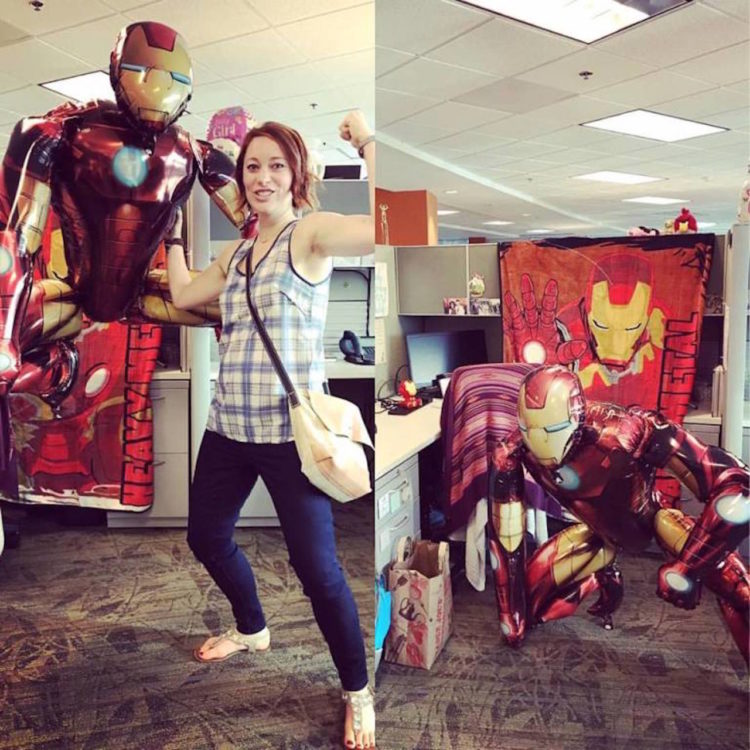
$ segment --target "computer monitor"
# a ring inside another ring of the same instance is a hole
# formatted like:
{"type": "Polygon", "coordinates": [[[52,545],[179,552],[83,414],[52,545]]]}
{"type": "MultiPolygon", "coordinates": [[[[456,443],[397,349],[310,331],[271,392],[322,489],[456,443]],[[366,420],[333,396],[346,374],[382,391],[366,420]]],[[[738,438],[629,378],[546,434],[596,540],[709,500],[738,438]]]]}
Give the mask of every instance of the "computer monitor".
{"type": "Polygon", "coordinates": [[[418,387],[430,386],[438,375],[449,373],[461,366],[484,363],[488,362],[485,334],[483,330],[473,330],[416,334],[406,334],[406,345],[408,361],[411,378],[418,387]]]}

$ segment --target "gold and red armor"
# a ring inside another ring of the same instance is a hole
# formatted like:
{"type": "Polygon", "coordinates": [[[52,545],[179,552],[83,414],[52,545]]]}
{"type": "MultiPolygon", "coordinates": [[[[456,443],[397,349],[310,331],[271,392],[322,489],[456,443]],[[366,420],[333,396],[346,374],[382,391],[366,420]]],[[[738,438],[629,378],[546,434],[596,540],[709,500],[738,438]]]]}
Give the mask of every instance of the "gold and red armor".
{"type": "Polygon", "coordinates": [[[750,603],[750,579],[742,559],[732,551],[746,534],[750,511],[747,467],[725,450],[704,445],[680,427],[652,412],[584,401],[579,379],[562,366],[541,367],[525,378],[519,396],[519,430],[494,449],[491,471],[492,522],[491,559],[494,568],[501,629],[511,645],[520,645],[527,626],[572,614],[585,596],[598,589],[601,598],[589,612],[602,616],[608,627],[622,596],[622,583],[614,564],[618,550],[641,551],[653,537],[676,559],[659,568],[657,594],[679,607],[692,608],[698,604],[701,583],[717,594],[725,620],[744,657],[748,659],[748,607],[750,603]],[[523,468],[579,521],[543,544],[527,561],[524,553],[523,468]],[[653,485],[656,468],[668,470],[706,505],[698,521],[663,505],[653,485]]]}
{"type": "MultiPolygon", "coordinates": [[[[174,122],[184,110],[192,92],[192,73],[187,49],[177,32],[159,23],[134,23],[121,32],[110,60],[110,75],[118,104],[96,101],[83,105],[66,103],[44,115],[23,119],[14,129],[3,161],[0,186],[0,396],[4,397],[22,372],[23,362],[38,369],[43,349],[51,366],[69,374],[75,367],[67,350],[52,341],[72,337],[79,332],[81,311],[94,321],[168,322],[214,326],[218,314],[212,307],[180,314],[170,303],[163,272],[147,272],[154,253],[172,226],[177,209],[187,200],[196,177],[225,214],[238,226],[245,221],[240,190],[233,179],[233,161],[206,142],[195,140],[174,122]],[[58,214],[64,237],[67,276],[32,285],[33,266],[50,204],[58,214]]],[[[8,458],[7,401],[3,405],[3,440],[0,460],[8,458]]],[[[60,381],[60,388],[70,388],[70,383],[60,381]]]]}

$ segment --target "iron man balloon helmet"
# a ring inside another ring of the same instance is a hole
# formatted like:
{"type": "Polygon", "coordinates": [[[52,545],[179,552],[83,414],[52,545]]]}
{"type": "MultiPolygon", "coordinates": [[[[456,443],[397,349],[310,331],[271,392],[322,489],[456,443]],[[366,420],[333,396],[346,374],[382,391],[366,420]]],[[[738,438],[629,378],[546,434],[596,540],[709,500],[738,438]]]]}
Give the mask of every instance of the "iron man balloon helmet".
{"type": "Polygon", "coordinates": [[[518,407],[518,420],[523,442],[539,463],[545,466],[559,466],[580,437],[585,416],[585,399],[581,383],[577,375],[559,364],[537,368],[524,378],[519,392],[518,407]]]}
{"type": "Polygon", "coordinates": [[[139,22],[128,25],[120,32],[110,58],[110,78],[119,108],[131,117],[137,129],[149,132],[162,132],[184,112],[192,93],[192,68],[188,51],[183,39],[176,31],[165,25],[155,22],[139,22]]]}

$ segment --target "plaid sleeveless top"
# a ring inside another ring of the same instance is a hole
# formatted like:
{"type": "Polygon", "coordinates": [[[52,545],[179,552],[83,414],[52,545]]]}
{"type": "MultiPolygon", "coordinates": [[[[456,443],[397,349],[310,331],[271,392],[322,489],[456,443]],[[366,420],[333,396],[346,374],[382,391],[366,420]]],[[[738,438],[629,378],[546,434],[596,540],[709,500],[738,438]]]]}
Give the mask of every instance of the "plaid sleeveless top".
{"type": "MultiPolygon", "coordinates": [[[[284,389],[253,323],[247,302],[245,273],[239,267],[249,255],[253,240],[240,244],[230,262],[225,286],[220,296],[222,331],[219,343],[219,372],[206,428],[236,441],[258,443],[284,443],[293,439],[284,389]]],[[[331,275],[315,285],[307,281],[295,271],[291,256],[291,237],[297,222],[293,221],[280,232],[266,255],[258,264],[250,280],[251,298],[295,386],[305,389],[322,391],[325,378],[323,338],[331,275]]]]}

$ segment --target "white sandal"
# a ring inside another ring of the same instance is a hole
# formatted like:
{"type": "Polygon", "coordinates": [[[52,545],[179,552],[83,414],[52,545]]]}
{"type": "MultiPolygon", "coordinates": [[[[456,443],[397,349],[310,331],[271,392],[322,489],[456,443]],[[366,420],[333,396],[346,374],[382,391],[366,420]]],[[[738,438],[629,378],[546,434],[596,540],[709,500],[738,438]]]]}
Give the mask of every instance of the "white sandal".
{"type": "MultiPolygon", "coordinates": [[[[342,700],[352,708],[352,729],[355,735],[362,732],[364,728],[363,714],[365,709],[370,708],[374,709],[374,694],[371,687],[368,685],[363,689],[356,691],[342,691],[342,700]]],[[[372,729],[368,728],[374,735],[375,728],[373,724],[372,729]]],[[[355,747],[361,747],[356,744],[355,747]]]]}
{"type": "Polygon", "coordinates": [[[227,640],[237,645],[243,647],[222,657],[206,659],[200,655],[200,648],[196,648],[193,652],[194,657],[197,661],[205,663],[223,661],[239,653],[262,651],[267,650],[270,646],[270,630],[266,627],[256,633],[250,634],[245,634],[238,631],[236,627],[232,627],[218,636],[210,648],[214,647],[222,640],[227,640]]]}

